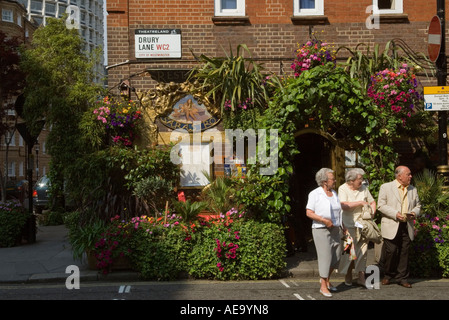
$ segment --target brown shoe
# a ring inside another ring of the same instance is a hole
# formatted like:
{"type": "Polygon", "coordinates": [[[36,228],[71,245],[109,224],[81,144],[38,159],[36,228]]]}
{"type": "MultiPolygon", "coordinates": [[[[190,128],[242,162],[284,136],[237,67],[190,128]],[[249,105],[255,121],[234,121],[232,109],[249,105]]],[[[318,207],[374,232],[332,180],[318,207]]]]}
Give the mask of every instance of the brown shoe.
{"type": "Polygon", "coordinates": [[[381,283],[383,284],[381,285],[389,285],[391,283],[389,279],[385,278],[384,278],[381,283]]]}
{"type": "Polygon", "coordinates": [[[410,283],[406,282],[403,282],[398,284],[406,288],[412,288],[412,285],[410,283]]]}

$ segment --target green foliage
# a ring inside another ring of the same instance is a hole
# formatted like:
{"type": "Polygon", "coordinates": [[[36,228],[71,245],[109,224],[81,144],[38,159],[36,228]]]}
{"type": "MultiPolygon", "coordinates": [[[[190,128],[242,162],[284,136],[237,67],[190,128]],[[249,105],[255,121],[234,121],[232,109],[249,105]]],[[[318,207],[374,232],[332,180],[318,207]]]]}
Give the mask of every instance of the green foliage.
{"type": "Polygon", "coordinates": [[[84,210],[88,218],[92,213],[106,221],[120,213],[124,218],[146,213],[147,214],[164,209],[166,201],[174,197],[173,188],[177,183],[179,175],[179,168],[170,161],[170,149],[144,149],[146,150],[115,147],[106,149],[81,156],[75,161],[67,175],[67,191],[77,206],[84,210]],[[148,207],[149,202],[152,208],[148,207]]]}
{"type": "Polygon", "coordinates": [[[426,169],[425,170],[413,176],[413,182],[418,191],[419,198],[421,202],[421,209],[427,217],[433,218],[438,217],[444,219],[449,211],[449,194],[444,190],[445,178],[430,170],[426,169]]]}
{"type": "Polygon", "coordinates": [[[73,258],[76,259],[81,260],[84,254],[90,251],[94,250],[96,242],[98,241],[98,237],[104,232],[106,231],[106,225],[104,221],[94,218],[90,221],[84,222],[80,220],[80,211],[74,211],[65,215],[64,222],[67,227],[69,231],[68,234],[70,243],[72,248],[73,258]]]}
{"type": "MultiPolygon", "coordinates": [[[[83,52],[84,44],[79,34],[78,30],[65,28],[65,19],[54,19],[48,18],[45,26],[38,28],[33,35],[32,43],[30,48],[24,48],[22,55],[21,68],[27,73],[25,92],[24,117],[31,132],[37,136],[39,120],[45,119],[46,125],[51,128],[47,141],[47,146],[51,159],[50,177],[51,181],[51,197],[55,200],[61,200],[65,173],[73,164],[74,155],[84,154],[85,149],[82,140],[82,134],[79,126],[83,113],[87,110],[89,103],[93,102],[101,92],[101,88],[93,82],[93,68],[96,58],[90,58],[83,52]]],[[[51,201],[51,204],[60,205],[60,201],[51,201]]]]}
{"type": "Polygon", "coordinates": [[[239,276],[245,279],[270,279],[274,277],[279,276],[279,272],[285,267],[285,263],[284,259],[286,252],[284,230],[279,224],[259,221],[255,220],[248,220],[240,227],[240,237],[239,244],[241,249],[240,254],[239,276]]]}
{"type": "Polygon", "coordinates": [[[209,185],[203,188],[202,193],[204,200],[207,204],[210,211],[217,213],[224,213],[230,208],[235,206],[235,202],[234,197],[235,194],[233,186],[233,182],[231,178],[223,176],[216,177],[215,179],[212,179],[209,174],[204,170],[203,173],[208,181],[209,181],[209,185]]]}
{"type": "Polygon", "coordinates": [[[146,280],[170,280],[177,279],[181,274],[203,279],[218,279],[222,280],[241,279],[268,279],[278,276],[285,266],[285,240],[283,230],[278,224],[267,223],[245,218],[235,210],[230,210],[224,215],[206,220],[196,220],[188,222],[176,215],[152,217],[145,216],[135,217],[127,221],[122,221],[117,218],[112,220],[107,232],[98,238],[95,251],[98,261],[98,267],[105,273],[109,272],[115,261],[119,256],[125,256],[129,258],[132,268],[140,273],[141,277],[146,280]]]}
{"type": "Polygon", "coordinates": [[[173,206],[174,204],[175,211],[183,220],[184,221],[191,221],[197,218],[198,214],[207,207],[207,203],[199,201],[192,202],[189,200],[184,201],[186,202],[180,201],[173,201],[173,206]]]}
{"type": "Polygon", "coordinates": [[[434,277],[438,276],[449,277],[449,195],[444,188],[444,178],[429,170],[426,170],[414,176],[414,184],[417,188],[419,197],[421,202],[421,215],[415,220],[415,231],[416,235],[411,247],[410,254],[410,270],[412,274],[417,277],[434,277]]]}
{"type": "Polygon", "coordinates": [[[203,55],[196,57],[201,63],[200,67],[193,70],[190,75],[191,80],[197,80],[201,83],[200,89],[204,92],[220,105],[224,123],[226,128],[239,128],[244,130],[248,128],[255,128],[257,125],[257,118],[266,108],[270,92],[277,82],[275,77],[268,77],[262,73],[263,69],[262,65],[256,63],[251,57],[248,58],[244,56],[245,51],[250,56],[250,52],[246,45],[242,44],[237,46],[237,53],[234,55],[231,48],[229,53],[224,57],[218,57],[210,58],[203,55]]]}
{"type": "Polygon", "coordinates": [[[379,71],[389,68],[396,69],[404,62],[408,62],[407,58],[399,55],[399,49],[392,41],[388,41],[382,51],[379,44],[375,44],[373,50],[371,50],[370,46],[363,43],[358,44],[354,49],[349,48],[344,46],[337,49],[337,54],[342,50],[347,50],[351,55],[347,60],[345,64],[343,64],[351,77],[352,78],[357,78],[360,82],[362,87],[366,91],[371,81],[371,77],[379,71]],[[365,50],[360,49],[365,46],[365,50]]]}
{"type": "Polygon", "coordinates": [[[23,229],[29,217],[29,213],[17,200],[11,200],[13,201],[0,202],[0,247],[10,247],[15,245],[21,238],[23,229]]]}
{"type": "Polygon", "coordinates": [[[173,189],[173,181],[168,181],[163,178],[159,176],[150,176],[144,179],[133,183],[134,188],[133,195],[143,200],[148,204],[150,204],[152,210],[156,212],[162,212],[164,207],[167,200],[167,196],[172,193],[173,189]]]}
{"type": "Polygon", "coordinates": [[[273,176],[267,176],[258,174],[255,167],[251,170],[249,170],[245,178],[238,178],[234,179],[234,202],[242,205],[245,211],[254,219],[262,221],[266,221],[280,223],[281,213],[286,213],[290,211],[290,199],[288,195],[288,186],[285,182],[289,177],[285,172],[285,168],[279,168],[277,174],[273,176]]]}

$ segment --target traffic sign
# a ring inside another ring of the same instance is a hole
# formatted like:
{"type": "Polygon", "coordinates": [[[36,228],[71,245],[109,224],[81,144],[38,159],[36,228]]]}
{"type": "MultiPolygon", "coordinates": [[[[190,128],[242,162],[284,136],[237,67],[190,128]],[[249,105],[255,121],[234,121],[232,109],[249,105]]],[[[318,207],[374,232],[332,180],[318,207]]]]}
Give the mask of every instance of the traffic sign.
{"type": "Polygon", "coordinates": [[[449,86],[432,86],[423,88],[424,98],[424,109],[427,111],[445,111],[449,110],[449,86]]]}
{"type": "Polygon", "coordinates": [[[436,62],[440,53],[441,45],[442,34],[441,31],[441,21],[439,17],[438,16],[434,16],[431,20],[428,30],[428,50],[429,58],[432,62],[436,62]]]}

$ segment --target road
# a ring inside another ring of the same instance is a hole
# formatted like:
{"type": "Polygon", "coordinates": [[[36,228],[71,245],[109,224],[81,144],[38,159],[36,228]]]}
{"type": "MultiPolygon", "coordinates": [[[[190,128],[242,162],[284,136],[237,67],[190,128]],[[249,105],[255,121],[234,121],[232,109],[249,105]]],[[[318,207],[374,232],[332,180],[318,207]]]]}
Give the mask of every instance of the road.
{"type": "Polygon", "coordinates": [[[0,300],[167,300],[190,301],[212,300],[217,301],[241,300],[248,301],[270,301],[343,300],[351,301],[356,300],[400,300],[449,300],[449,279],[429,280],[421,280],[413,282],[413,288],[409,289],[393,284],[386,286],[381,285],[379,289],[373,289],[369,290],[358,286],[346,287],[340,279],[333,280],[339,291],[334,293],[332,299],[320,295],[318,279],[312,278],[299,279],[295,278],[285,278],[277,280],[257,281],[229,281],[225,282],[198,280],[191,280],[167,282],[131,282],[127,283],[115,282],[101,282],[97,281],[80,283],[79,289],[68,289],[64,283],[20,284],[0,284],[0,300]]]}

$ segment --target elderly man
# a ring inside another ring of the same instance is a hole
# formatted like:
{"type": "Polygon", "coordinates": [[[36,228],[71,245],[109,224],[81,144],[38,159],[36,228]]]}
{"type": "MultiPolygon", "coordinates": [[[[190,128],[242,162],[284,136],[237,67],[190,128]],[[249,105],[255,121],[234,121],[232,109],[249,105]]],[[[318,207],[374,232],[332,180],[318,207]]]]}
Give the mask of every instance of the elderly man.
{"type": "Polygon", "coordinates": [[[410,184],[412,176],[409,168],[405,166],[398,166],[395,171],[396,180],[381,185],[378,200],[378,210],[382,213],[381,226],[381,230],[384,240],[381,261],[385,270],[385,276],[382,281],[382,285],[388,285],[394,278],[401,286],[411,289],[411,285],[408,281],[409,272],[408,265],[408,253],[410,244],[414,237],[414,224],[413,220],[420,214],[421,204],[418,196],[417,189],[410,184]]]}

